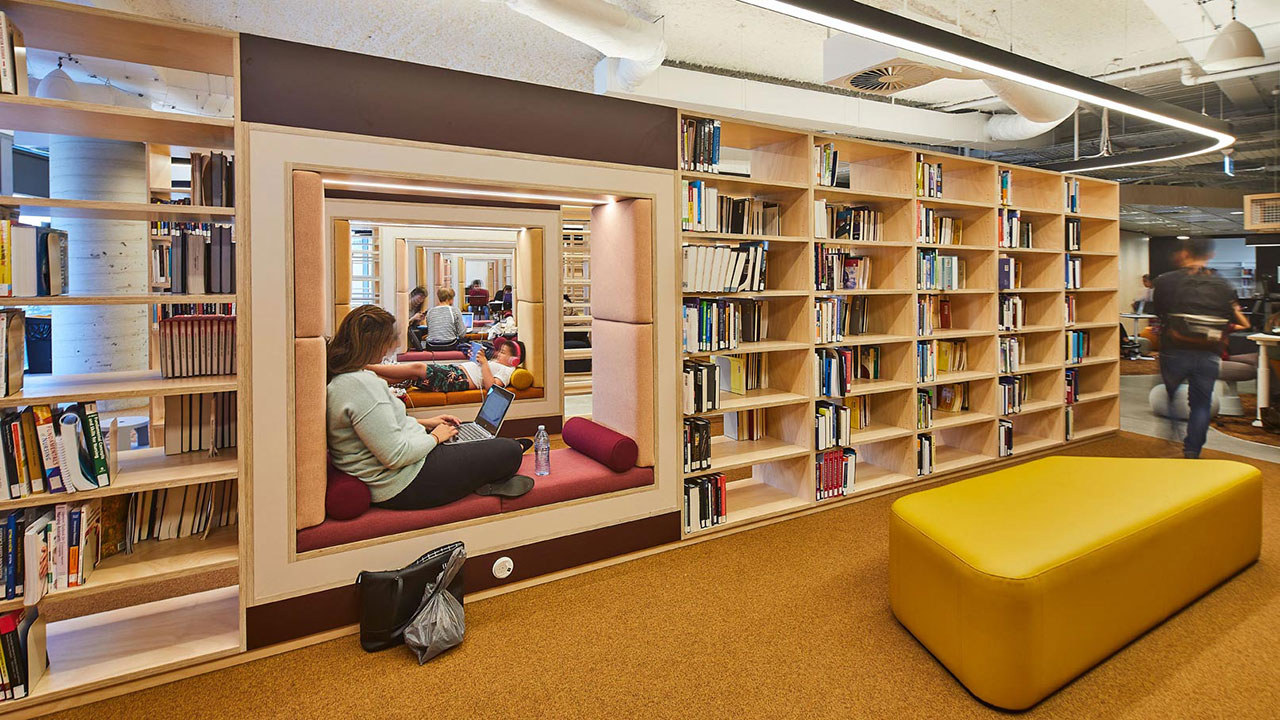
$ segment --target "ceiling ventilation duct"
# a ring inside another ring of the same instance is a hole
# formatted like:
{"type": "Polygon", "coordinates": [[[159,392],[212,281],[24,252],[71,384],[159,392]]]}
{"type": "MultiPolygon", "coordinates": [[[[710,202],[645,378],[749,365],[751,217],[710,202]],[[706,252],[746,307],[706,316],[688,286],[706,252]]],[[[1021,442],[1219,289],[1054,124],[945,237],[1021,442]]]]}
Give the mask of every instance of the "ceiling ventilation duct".
{"type": "Polygon", "coordinates": [[[1029,139],[1050,131],[1073,113],[1078,106],[1078,101],[1072,98],[1004,80],[985,78],[984,83],[1017,114],[995,114],[987,122],[988,134],[993,141],[1016,141],[1029,139]]]}
{"type": "Polygon", "coordinates": [[[625,87],[633,88],[660,66],[666,55],[666,47],[661,26],[636,17],[625,10],[604,0],[504,0],[507,6],[565,35],[596,49],[608,57],[621,60],[616,65],[617,78],[625,87]]]}

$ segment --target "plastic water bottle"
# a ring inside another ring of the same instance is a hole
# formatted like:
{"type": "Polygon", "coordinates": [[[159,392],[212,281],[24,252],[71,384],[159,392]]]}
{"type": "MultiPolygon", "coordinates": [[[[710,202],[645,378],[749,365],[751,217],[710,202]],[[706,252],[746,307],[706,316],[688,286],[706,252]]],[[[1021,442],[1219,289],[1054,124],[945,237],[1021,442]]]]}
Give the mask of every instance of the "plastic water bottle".
{"type": "Polygon", "coordinates": [[[538,476],[548,476],[551,470],[550,451],[550,444],[549,437],[543,425],[539,425],[534,440],[535,464],[535,474],[538,476]]]}

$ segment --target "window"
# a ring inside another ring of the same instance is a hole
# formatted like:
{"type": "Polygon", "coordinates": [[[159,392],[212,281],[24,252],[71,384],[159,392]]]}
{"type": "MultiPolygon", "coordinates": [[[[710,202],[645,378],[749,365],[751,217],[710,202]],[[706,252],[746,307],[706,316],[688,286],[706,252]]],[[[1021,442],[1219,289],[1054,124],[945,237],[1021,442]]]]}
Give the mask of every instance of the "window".
{"type": "Polygon", "coordinates": [[[367,304],[381,304],[380,262],[378,241],[372,230],[353,230],[351,236],[351,305],[356,306],[367,304]]]}

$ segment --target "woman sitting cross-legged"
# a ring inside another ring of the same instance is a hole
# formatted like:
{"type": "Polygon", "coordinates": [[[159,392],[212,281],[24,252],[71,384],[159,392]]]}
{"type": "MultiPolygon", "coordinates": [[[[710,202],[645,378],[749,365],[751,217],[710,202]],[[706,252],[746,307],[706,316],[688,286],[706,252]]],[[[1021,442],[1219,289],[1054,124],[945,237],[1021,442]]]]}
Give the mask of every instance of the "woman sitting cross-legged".
{"type": "Polygon", "coordinates": [[[327,437],[331,461],[336,468],[363,481],[369,487],[374,504],[384,508],[406,510],[435,507],[455,502],[472,493],[516,497],[532,489],[533,479],[517,474],[527,442],[504,438],[446,445],[457,433],[458,418],[446,415],[418,420],[407,415],[404,404],[393,395],[386,382],[367,368],[392,352],[399,342],[394,316],[376,305],[363,305],[349,312],[327,347],[327,437]]]}

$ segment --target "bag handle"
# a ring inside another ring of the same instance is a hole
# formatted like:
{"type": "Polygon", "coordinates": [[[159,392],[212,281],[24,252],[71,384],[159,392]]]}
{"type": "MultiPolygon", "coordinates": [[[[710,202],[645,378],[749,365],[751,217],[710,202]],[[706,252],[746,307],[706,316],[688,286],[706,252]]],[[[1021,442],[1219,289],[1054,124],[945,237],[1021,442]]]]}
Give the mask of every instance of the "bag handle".
{"type": "Polygon", "coordinates": [[[416,616],[425,607],[432,597],[449,586],[460,571],[466,559],[465,547],[459,546],[453,551],[443,567],[434,584],[428,584],[422,600],[417,609],[412,615],[416,616]]]}

